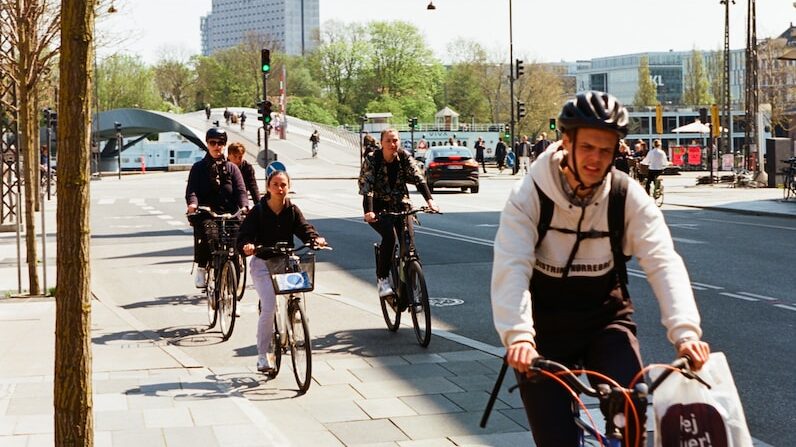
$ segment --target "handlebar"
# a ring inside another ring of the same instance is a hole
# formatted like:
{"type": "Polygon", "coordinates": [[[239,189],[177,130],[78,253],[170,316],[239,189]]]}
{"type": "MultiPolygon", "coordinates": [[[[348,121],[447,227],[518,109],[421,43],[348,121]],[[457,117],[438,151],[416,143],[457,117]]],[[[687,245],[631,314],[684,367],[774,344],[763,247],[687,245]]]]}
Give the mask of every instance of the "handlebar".
{"type": "Polygon", "coordinates": [[[441,212],[432,210],[430,207],[424,206],[419,208],[415,208],[407,211],[394,212],[388,211],[383,211],[378,213],[378,217],[398,217],[414,215],[418,213],[438,214],[442,214],[441,212]]]}
{"type": "Polygon", "coordinates": [[[244,213],[242,208],[233,214],[229,213],[223,213],[219,214],[214,212],[210,207],[204,206],[198,206],[196,211],[192,213],[186,213],[186,216],[190,217],[202,214],[207,214],[214,218],[231,219],[237,218],[241,217],[244,213]]]}
{"type": "Polygon", "coordinates": [[[279,242],[273,246],[265,246],[261,245],[255,246],[254,253],[257,256],[268,254],[290,255],[303,252],[310,249],[317,250],[333,250],[333,247],[327,245],[323,246],[316,246],[313,241],[308,243],[304,243],[298,247],[290,247],[289,243],[285,242],[279,242]]]}

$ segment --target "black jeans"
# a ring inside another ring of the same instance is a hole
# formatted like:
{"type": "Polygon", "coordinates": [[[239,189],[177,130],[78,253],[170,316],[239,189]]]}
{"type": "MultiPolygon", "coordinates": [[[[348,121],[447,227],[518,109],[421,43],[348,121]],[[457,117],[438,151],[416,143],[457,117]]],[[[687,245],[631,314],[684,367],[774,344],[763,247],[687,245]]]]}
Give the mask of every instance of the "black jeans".
{"type": "MultiPolygon", "coordinates": [[[[586,369],[597,371],[614,379],[621,385],[627,387],[633,378],[642,367],[637,338],[629,328],[618,324],[613,324],[593,334],[583,346],[572,348],[570,344],[555,347],[547,352],[539,352],[543,357],[560,362],[568,366],[581,365],[586,369]]],[[[525,375],[515,372],[521,395],[536,445],[540,447],[561,447],[578,446],[580,432],[574,422],[571,397],[561,385],[547,378],[536,378],[530,381],[525,375]]],[[[595,379],[588,378],[593,387],[599,382],[595,379]]],[[[630,440],[635,439],[635,430],[630,431],[630,440]]],[[[607,413],[607,408],[601,408],[603,413],[607,413]]],[[[628,414],[628,421],[633,418],[628,414]]],[[[583,415],[584,420],[589,420],[583,415]]]]}
{"type": "Polygon", "coordinates": [[[662,174],[663,170],[649,170],[649,173],[646,180],[645,189],[648,195],[650,194],[650,186],[655,180],[658,177],[662,174]]]}
{"type": "Polygon", "coordinates": [[[411,217],[398,218],[392,217],[382,217],[377,221],[369,224],[375,231],[379,233],[382,239],[379,248],[379,258],[377,262],[377,278],[388,278],[391,262],[393,257],[396,244],[396,235],[401,233],[402,227],[402,220],[407,218],[407,225],[412,246],[414,244],[413,221],[411,217]]]}
{"type": "Polygon", "coordinates": [[[201,219],[192,220],[194,239],[194,262],[201,268],[205,268],[210,260],[210,250],[207,235],[207,225],[214,225],[212,218],[206,216],[201,219]]]}

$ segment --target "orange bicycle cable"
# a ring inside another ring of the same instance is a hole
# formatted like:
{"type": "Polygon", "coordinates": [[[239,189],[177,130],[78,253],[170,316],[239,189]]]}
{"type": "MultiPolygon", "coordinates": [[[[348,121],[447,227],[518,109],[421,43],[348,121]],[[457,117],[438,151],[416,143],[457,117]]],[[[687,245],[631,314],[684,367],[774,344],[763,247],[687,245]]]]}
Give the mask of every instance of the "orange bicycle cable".
{"type": "MultiPolygon", "coordinates": [[[[611,378],[605,375],[595,371],[582,369],[577,370],[572,370],[572,374],[582,374],[599,378],[615,387],[623,390],[622,393],[625,398],[625,409],[624,407],[625,414],[628,414],[628,410],[630,410],[630,414],[632,414],[634,425],[640,429],[640,420],[638,410],[633,402],[629,392],[617,382],[611,378]]],[[[624,434],[625,439],[629,439],[629,425],[625,423],[624,434]]],[[[637,432],[634,445],[638,446],[640,442],[640,436],[637,432]]]]}
{"type": "Polygon", "coordinates": [[[583,411],[587,417],[589,422],[596,433],[599,444],[603,446],[603,438],[598,429],[596,423],[591,415],[584,402],[579,397],[577,393],[562,379],[557,376],[561,373],[567,373],[563,371],[554,373],[539,368],[538,372],[554,380],[570,393],[571,397],[576,401],[578,405],[583,411]]]}

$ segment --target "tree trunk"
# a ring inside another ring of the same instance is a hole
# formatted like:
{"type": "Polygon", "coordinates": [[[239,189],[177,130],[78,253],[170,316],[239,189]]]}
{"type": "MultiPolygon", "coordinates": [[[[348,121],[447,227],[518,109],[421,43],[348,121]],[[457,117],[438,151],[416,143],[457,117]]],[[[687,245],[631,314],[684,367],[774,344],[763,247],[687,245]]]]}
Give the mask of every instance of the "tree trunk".
{"type": "Polygon", "coordinates": [[[34,107],[31,103],[32,93],[21,81],[19,91],[19,113],[20,147],[23,161],[24,205],[26,253],[29,281],[29,295],[37,295],[41,294],[38,271],[36,239],[35,208],[36,185],[38,180],[35,169],[39,166],[36,148],[36,140],[33,130],[36,121],[34,107]]]}
{"type": "Polygon", "coordinates": [[[90,171],[90,121],[91,87],[93,80],[94,0],[73,0],[61,3],[61,34],[60,89],[62,96],[58,106],[59,125],[58,140],[59,149],[57,223],[57,262],[58,282],[56,306],[56,332],[54,376],[54,408],[55,446],[93,446],[91,325],[89,201],[90,171]]]}

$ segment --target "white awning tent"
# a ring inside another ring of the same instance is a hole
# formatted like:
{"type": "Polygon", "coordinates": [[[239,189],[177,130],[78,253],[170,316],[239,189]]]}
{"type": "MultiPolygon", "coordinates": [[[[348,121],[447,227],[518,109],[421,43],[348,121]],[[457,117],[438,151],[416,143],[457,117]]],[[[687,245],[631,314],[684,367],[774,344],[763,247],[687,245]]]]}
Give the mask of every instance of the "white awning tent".
{"type": "MultiPolygon", "coordinates": [[[[672,132],[677,133],[693,133],[706,134],[710,133],[710,126],[704,124],[699,120],[694,121],[694,122],[672,129],[672,132]]],[[[725,127],[720,129],[722,132],[726,131],[725,127]]]]}

